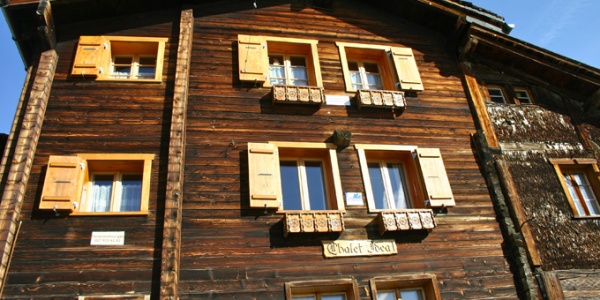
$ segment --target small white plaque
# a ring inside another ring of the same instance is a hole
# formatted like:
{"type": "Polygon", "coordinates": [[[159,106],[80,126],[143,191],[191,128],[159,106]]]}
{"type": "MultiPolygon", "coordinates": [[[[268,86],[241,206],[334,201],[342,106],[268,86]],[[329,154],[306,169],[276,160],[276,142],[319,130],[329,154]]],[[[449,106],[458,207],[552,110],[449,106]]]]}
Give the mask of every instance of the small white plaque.
{"type": "Polygon", "coordinates": [[[362,193],[358,192],[346,192],[346,199],[347,205],[360,206],[364,205],[364,203],[362,193]]]}
{"type": "Polygon", "coordinates": [[[349,96],[337,95],[325,95],[325,101],[327,105],[350,106],[351,105],[349,96]]]}
{"type": "Polygon", "coordinates": [[[124,245],[125,233],[124,231],[115,231],[113,232],[92,232],[91,241],[90,245],[124,245]]]}

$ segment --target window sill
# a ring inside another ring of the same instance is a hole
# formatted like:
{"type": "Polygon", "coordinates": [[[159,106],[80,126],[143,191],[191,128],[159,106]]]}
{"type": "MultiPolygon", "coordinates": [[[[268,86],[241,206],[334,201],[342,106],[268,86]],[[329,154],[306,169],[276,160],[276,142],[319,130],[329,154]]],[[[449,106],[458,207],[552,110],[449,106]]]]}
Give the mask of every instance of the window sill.
{"type": "Polygon", "coordinates": [[[86,217],[93,216],[108,216],[112,217],[133,216],[146,216],[150,213],[147,211],[142,211],[138,212],[73,212],[68,216],[88,216],[86,217]]]}
{"type": "Polygon", "coordinates": [[[326,211],[288,211],[284,212],[284,235],[287,237],[289,233],[308,233],[331,232],[342,232],[344,229],[343,211],[329,210],[326,211]]]}
{"type": "Polygon", "coordinates": [[[386,232],[393,231],[424,230],[432,230],[437,226],[433,212],[431,209],[401,209],[399,210],[391,210],[379,211],[377,219],[381,236],[386,232]]]}

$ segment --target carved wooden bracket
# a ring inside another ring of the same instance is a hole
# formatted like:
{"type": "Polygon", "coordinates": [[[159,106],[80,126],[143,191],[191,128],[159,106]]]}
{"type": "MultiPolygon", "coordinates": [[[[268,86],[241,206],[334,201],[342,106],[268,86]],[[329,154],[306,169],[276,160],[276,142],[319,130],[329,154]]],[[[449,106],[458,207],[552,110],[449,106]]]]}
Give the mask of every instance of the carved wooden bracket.
{"type": "Polygon", "coordinates": [[[275,85],[272,88],[273,99],[273,103],[287,103],[310,104],[315,104],[320,105],[325,103],[325,98],[323,88],[319,87],[309,86],[276,85],[275,85]]]}
{"type": "Polygon", "coordinates": [[[406,101],[404,96],[404,92],[399,91],[379,90],[357,90],[356,95],[357,102],[359,108],[364,107],[385,107],[395,109],[399,109],[404,112],[406,105],[406,101]]]}
{"type": "Polygon", "coordinates": [[[322,232],[341,232],[345,229],[344,226],[343,215],[341,211],[303,211],[301,212],[286,212],[284,219],[284,233],[286,237],[290,233],[299,233],[322,232]]]}
{"type": "Polygon", "coordinates": [[[380,234],[382,234],[388,231],[422,230],[431,230],[437,226],[435,220],[432,209],[406,209],[402,210],[380,212],[378,216],[378,222],[380,234]]]}

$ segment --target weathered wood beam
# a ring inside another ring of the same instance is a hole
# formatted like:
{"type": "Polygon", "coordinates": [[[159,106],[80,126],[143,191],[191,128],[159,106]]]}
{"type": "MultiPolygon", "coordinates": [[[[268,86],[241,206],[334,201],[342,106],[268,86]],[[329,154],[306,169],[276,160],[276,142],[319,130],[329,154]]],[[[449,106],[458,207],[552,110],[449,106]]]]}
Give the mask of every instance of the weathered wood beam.
{"type": "Polygon", "coordinates": [[[27,111],[20,125],[20,130],[15,149],[11,159],[10,169],[8,173],[0,204],[0,265],[0,297],[4,287],[4,283],[8,272],[10,257],[16,241],[17,230],[23,201],[40,135],[52,84],[58,60],[58,56],[55,50],[50,50],[41,54],[40,59],[27,105],[27,111]]]}
{"type": "Polygon", "coordinates": [[[167,187],[166,193],[162,249],[160,299],[178,299],[178,292],[180,261],[183,191],[185,157],[186,127],[189,78],[194,24],[193,9],[181,11],[177,64],[176,69],[174,95],[172,113],[168,162],[167,187]]]}
{"type": "Polygon", "coordinates": [[[487,109],[486,101],[479,85],[470,66],[466,63],[461,63],[464,78],[464,82],[467,91],[467,95],[470,100],[470,105],[474,114],[475,120],[479,126],[484,132],[488,145],[493,148],[498,148],[499,143],[489,116],[487,109]]]}
{"type": "Polygon", "coordinates": [[[50,0],[41,0],[37,8],[36,13],[38,17],[39,26],[38,27],[38,35],[45,50],[52,49],[56,49],[56,40],[54,22],[51,7],[50,0]]]}

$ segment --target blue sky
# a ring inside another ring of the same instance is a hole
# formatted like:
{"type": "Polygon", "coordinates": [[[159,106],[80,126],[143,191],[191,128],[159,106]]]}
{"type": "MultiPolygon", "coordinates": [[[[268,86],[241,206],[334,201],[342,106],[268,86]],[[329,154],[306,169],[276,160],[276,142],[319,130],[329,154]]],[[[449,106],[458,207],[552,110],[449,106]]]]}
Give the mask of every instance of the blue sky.
{"type": "MultiPolygon", "coordinates": [[[[600,0],[470,0],[471,3],[505,17],[507,23],[516,24],[510,35],[522,40],[595,67],[600,69],[600,36],[597,32],[600,27],[600,19],[597,15],[600,11],[600,0]]],[[[0,133],[9,133],[25,76],[24,66],[12,39],[3,14],[0,15],[0,133]]]]}

